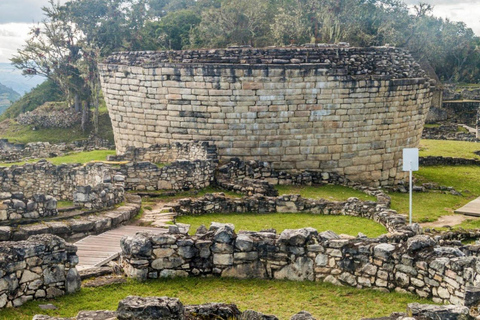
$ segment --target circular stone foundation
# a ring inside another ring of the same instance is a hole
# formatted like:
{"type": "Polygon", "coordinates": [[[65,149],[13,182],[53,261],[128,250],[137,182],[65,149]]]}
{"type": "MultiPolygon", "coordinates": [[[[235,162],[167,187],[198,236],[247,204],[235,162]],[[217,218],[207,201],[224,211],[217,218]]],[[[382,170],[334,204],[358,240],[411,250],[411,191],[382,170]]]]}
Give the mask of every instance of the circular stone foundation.
{"type": "Polygon", "coordinates": [[[357,181],[370,185],[386,185],[396,183],[406,177],[401,170],[402,148],[417,147],[432,97],[429,79],[408,53],[396,48],[365,48],[316,47],[312,48],[288,48],[203,50],[156,52],[130,52],[114,54],[100,64],[102,86],[112,121],[118,153],[124,152],[127,146],[144,147],[159,143],[170,143],[188,141],[211,141],[217,145],[220,158],[227,159],[233,157],[270,162],[275,169],[293,172],[308,171],[337,173],[352,181],[357,181]]]}

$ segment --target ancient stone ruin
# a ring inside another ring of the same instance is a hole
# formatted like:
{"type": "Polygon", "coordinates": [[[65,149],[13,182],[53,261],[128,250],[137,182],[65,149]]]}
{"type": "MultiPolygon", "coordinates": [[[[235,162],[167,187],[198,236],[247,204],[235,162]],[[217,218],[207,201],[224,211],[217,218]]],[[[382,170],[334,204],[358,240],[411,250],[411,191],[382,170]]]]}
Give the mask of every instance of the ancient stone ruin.
{"type": "Polygon", "coordinates": [[[397,48],[349,48],[334,46],[306,48],[228,49],[155,52],[125,52],[112,55],[99,65],[102,85],[113,125],[117,150],[123,154],[128,146],[145,147],[159,143],[172,143],[184,141],[211,141],[218,147],[220,160],[232,157],[270,162],[275,169],[293,172],[311,171],[333,173],[371,185],[384,185],[396,183],[405,177],[400,169],[402,149],[406,147],[417,147],[432,97],[429,79],[409,54],[397,48]]]}

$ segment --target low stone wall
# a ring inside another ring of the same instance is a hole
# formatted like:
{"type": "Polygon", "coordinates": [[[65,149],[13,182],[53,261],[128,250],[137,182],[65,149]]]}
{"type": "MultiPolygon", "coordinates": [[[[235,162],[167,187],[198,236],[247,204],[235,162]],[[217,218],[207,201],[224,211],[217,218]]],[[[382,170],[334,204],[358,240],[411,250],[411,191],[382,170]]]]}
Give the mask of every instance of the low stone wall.
{"type": "Polygon", "coordinates": [[[217,151],[216,146],[206,142],[201,142],[181,143],[177,142],[172,144],[159,144],[153,145],[147,148],[143,148],[127,147],[124,154],[113,156],[108,156],[108,161],[132,161],[130,162],[146,161],[159,164],[162,163],[168,163],[180,160],[186,161],[203,160],[208,160],[217,161],[217,151]]]}
{"type": "Polygon", "coordinates": [[[176,161],[165,167],[160,167],[150,162],[132,162],[121,166],[120,171],[126,176],[125,187],[128,190],[160,190],[164,189],[175,190],[179,190],[200,189],[209,186],[214,180],[214,172],[217,166],[216,162],[207,160],[196,160],[192,161],[176,161]]]}
{"type": "Polygon", "coordinates": [[[27,163],[21,166],[0,167],[0,191],[15,193],[22,192],[27,198],[31,198],[35,194],[41,193],[53,196],[59,200],[73,200],[73,195],[77,185],[88,185],[95,186],[105,181],[111,181],[117,170],[109,166],[102,163],[89,163],[85,165],[77,164],[70,164],[54,165],[44,160],[41,160],[36,163],[27,163]]]}
{"type": "Polygon", "coordinates": [[[2,192],[0,195],[0,221],[24,219],[34,219],[46,217],[58,216],[57,203],[56,199],[51,196],[40,194],[35,194],[30,200],[24,197],[23,193],[12,194],[7,192],[2,192]]]}
{"type": "Polygon", "coordinates": [[[69,128],[81,122],[82,116],[82,112],[76,112],[73,108],[57,110],[51,110],[47,111],[40,108],[36,109],[36,110],[29,112],[28,111],[19,115],[16,119],[20,124],[25,125],[31,125],[38,128],[69,128]]]}
{"type": "Polygon", "coordinates": [[[0,308],[7,307],[17,307],[32,299],[52,298],[77,291],[80,287],[80,278],[74,266],[79,262],[76,253],[76,247],[68,244],[59,237],[52,235],[40,235],[31,237],[25,241],[0,243],[0,308]]]}
{"type": "Polygon", "coordinates": [[[201,276],[215,275],[225,277],[248,278],[269,278],[302,281],[306,280],[313,281],[318,280],[361,288],[376,288],[386,291],[412,292],[422,297],[430,298],[439,303],[462,304],[465,296],[465,286],[470,285],[478,285],[480,281],[480,259],[476,256],[466,256],[461,247],[440,247],[433,238],[425,236],[415,236],[402,243],[387,243],[387,235],[375,239],[361,238],[349,239],[341,238],[332,232],[318,233],[313,227],[296,230],[285,230],[279,235],[272,232],[254,232],[242,231],[237,235],[233,230],[234,226],[217,224],[212,226],[208,232],[191,236],[177,233],[161,234],[138,233],[135,237],[124,237],[121,242],[123,263],[126,274],[130,277],[141,279],[175,276],[201,276]]]}
{"type": "MultiPolygon", "coordinates": [[[[214,303],[210,303],[199,305],[183,305],[178,298],[162,297],[147,297],[129,296],[119,302],[117,311],[109,311],[105,310],[95,311],[81,311],[75,318],[69,318],[69,320],[108,320],[106,319],[139,320],[153,319],[164,320],[171,319],[182,320],[186,319],[195,320],[215,319],[220,320],[279,320],[275,315],[266,315],[253,310],[240,311],[235,304],[214,303]]],[[[468,307],[462,306],[447,305],[441,306],[412,303],[408,305],[406,313],[395,312],[389,317],[376,318],[379,320],[437,320],[441,319],[456,320],[473,320],[474,318],[470,316],[468,307]]],[[[316,320],[308,311],[302,311],[292,316],[289,320],[316,320]]],[[[59,318],[42,315],[36,315],[32,320],[68,320],[64,318],[59,318]]],[[[376,320],[363,318],[362,320],[376,320]]]]}
{"type": "Polygon", "coordinates": [[[201,215],[211,213],[269,213],[282,212],[286,213],[307,212],[314,214],[337,215],[345,215],[363,217],[373,220],[385,226],[391,232],[408,232],[412,231],[406,227],[406,217],[388,209],[385,205],[369,201],[361,201],[357,198],[350,198],[346,201],[329,201],[324,199],[314,200],[302,197],[298,195],[285,195],[277,197],[268,197],[260,195],[256,195],[240,199],[234,198],[228,198],[222,193],[210,194],[198,199],[181,199],[176,204],[172,204],[171,207],[178,215],[201,215]]]}
{"type": "Polygon", "coordinates": [[[425,157],[420,157],[419,160],[419,164],[422,166],[452,166],[459,165],[463,166],[465,165],[469,166],[471,165],[478,166],[480,165],[480,161],[475,159],[455,158],[451,157],[433,156],[429,156],[425,157]]]}
{"type": "Polygon", "coordinates": [[[336,173],[307,171],[295,174],[290,173],[273,169],[270,163],[262,161],[243,161],[238,158],[232,158],[229,162],[219,167],[218,172],[218,180],[229,181],[239,183],[247,178],[266,181],[274,185],[305,185],[336,184],[344,184],[349,182],[346,178],[336,173]]]}
{"type": "Polygon", "coordinates": [[[90,150],[105,149],[113,149],[116,147],[107,140],[101,139],[92,136],[85,140],[81,140],[70,143],[51,144],[48,142],[36,142],[28,143],[25,145],[14,145],[10,144],[5,139],[0,145],[0,161],[5,162],[16,162],[37,159],[49,158],[61,156],[74,152],[78,152],[90,150]]]}
{"type": "Polygon", "coordinates": [[[473,133],[458,131],[459,125],[457,124],[444,124],[437,127],[425,127],[422,133],[422,139],[445,140],[468,141],[477,141],[475,133],[473,133]]]}
{"type": "Polygon", "coordinates": [[[101,233],[117,227],[129,221],[139,213],[141,205],[141,201],[140,197],[132,195],[127,195],[127,203],[120,207],[100,213],[96,213],[60,221],[45,221],[42,223],[26,225],[12,226],[0,226],[0,241],[17,241],[24,240],[33,235],[48,234],[53,234],[70,241],[75,241],[89,235],[101,233]]]}

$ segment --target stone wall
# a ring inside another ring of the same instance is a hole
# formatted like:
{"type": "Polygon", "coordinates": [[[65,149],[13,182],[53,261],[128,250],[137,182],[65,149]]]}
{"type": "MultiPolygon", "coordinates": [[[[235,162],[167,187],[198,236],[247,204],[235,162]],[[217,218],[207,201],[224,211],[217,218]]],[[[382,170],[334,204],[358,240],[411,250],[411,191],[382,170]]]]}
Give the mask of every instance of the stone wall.
{"type": "Polygon", "coordinates": [[[54,165],[43,160],[36,163],[28,163],[21,166],[0,167],[0,191],[13,193],[22,192],[27,198],[31,198],[35,194],[41,193],[55,197],[58,200],[73,200],[73,195],[77,185],[88,185],[95,186],[106,181],[110,181],[117,172],[110,167],[101,163],[89,163],[85,165],[75,164],[54,165]]]}
{"type": "Polygon", "coordinates": [[[200,228],[195,236],[177,233],[159,234],[140,233],[133,237],[124,237],[121,242],[123,264],[128,276],[141,279],[175,276],[204,276],[213,275],[225,277],[286,279],[300,281],[308,280],[313,281],[318,280],[360,288],[375,288],[386,291],[410,292],[426,298],[432,298],[435,302],[444,303],[462,304],[465,297],[465,286],[480,284],[480,262],[477,255],[467,255],[462,251],[463,247],[439,246],[435,240],[427,236],[417,235],[404,242],[388,242],[388,234],[375,239],[361,238],[350,239],[342,238],[331,232],[318,233],[313,227],[296,230],[285,230],[279,235],[272,232],[255,232],[241,231],[236,235],[232,225],[215,224],[206,232],[202,232],[200,228]]]}
{"type": "Polygon", "coordinates": [[[456,158],[452,157],[432,156],[428,156],[426,157],[420,157],[419,160],[419,164],[423,166],[453,166],[457,165],[464,166],[472,166],[470,165],[479,166],[480,164],[480,160],[474,159],[456,158]]]}
{"type": "Polygon", "coordinates": [[[375,221],[385,226],[390,232],[405,233],[410,233],[411,230],[406,226],[406,218],[387,208],[387,204],[368,201],[362,201],[357,198],[350,198],[346,201],[329,201],[324,199],[314,200],[302,197],[298,195],[285,195],[277,197],[268,197],[260,195],[256,195],[240,199],[236,198],[228,198],[222,193],[208,194],[201,198],[195,199],[181,199],[175,204],[171,204],[171,209],[179,215],[200,215],[212,213],[260,213],[262,214],[280,212],[288,213],[303,212],[308,212],[314,214],[337,215],[347,215],[367,218],[375,221]]]}
{"type": "Polygon", "coordinates": [[[13,226],[0,226],[0,241],[14,241],[27,240],[31,235],[53,234],[72,242],[77,241],[89,235],[102,233],[109,230],[117,227],[129,221],[139,213],[141,205],[141,200],[139,196],[127,195],[127,203],[117,208],[99,213],[94,213],[79,216],[66,220],[44,221],[41,223],[13,226]]]}
{"type": "MultiPolygon", "coordinates": [[[[275,315],[268,315],[249,309],[241,312],[235,304],[215,303],[209,303],[198,305],[183,305],[178,298],[162,297],[149,297],[129,296],[119,302],[118,307],[116,311],[101,310],[95,311],[82,311],[78,313],[76,317],[66,319],[42,315],[35,315],[33,320],[112,320],[116,319],[129,320],[144,320],[148,319],[165,320],[203,320],[207,319],[228,320],[279,320],[275,315]]],[[[400,312],[395,312],[389,317],[375,318],[362,318],[362,320],[438,320],[442,319],[455,320],[475,320],[475,311],[471,312],[467,306],[445,305],[440,306],[414,303],[410,303],[407,307],[406,313],[400,312]]],[[[290,320],[315,320],[314,316],[320,317],[328,316],[324,314],[318,315],[312,315],[307,311],[303,310],[291,316],[290,320]]],[[[297,311],[291,310],[292,313],[297,311]]]]}
{"type": "Polygon", "coordinates": [[[23,193],[17,193],[13,194],[6,192],[0,192],[0,221],[24,219],[34,219],[46,217],[58,216],[57,203],[56,199],[51,196],[40,194],[35,194],[30,200],[24,197],[23,193]]]}
{"type": "Polygon", "coordinates": [[[184,161],[205,160],[217,161],[217,150],[215,146],[205,142],[181,143],[178,142],[173,144],[153,145],[147,148],[143,148],[127,147],[126,151],[123,154],[114,156],[108,156],[108,161],[128,161],[133,162],[146,161],[157,164],[165,164],[180,160],[184,161]]]}
{"type": "Polygon", "coordinates": [[[82,114],[81,112],[76,112],[74,109],[70,108],[69,109],[55,110],[48,111],[37,109],[33,111],[28,111],[19,115],[16,119],[20,124],[25,125],[31,125],[37,128],[69,128],[81,122],[82,114]]]}
{"type": "Polygon", "coordinates": [[[76,253],[76,247],[68,244],[59,237],[52,235],[31,236],[27,241],[9,242],[0,242],[0,308],[7,307],[17,307],[32,299],[52,298],[80,290],[80,278],[74,266],[79,262],[76,253]]]}
{"type": "Polygon", "coordinates": [[[28,143],[25,145],[15,145],[15,147],[9,147],[8,141],[5,143],[0,143],[0,161],[5,162],[16,162],[34,159],[51,158],[65,155],[74,152],[78,152],[102,149],[114,149],[115,147],[109,141],[91,136],[85,140],[80,140],[70,143],[51,144],[48,142],[36,142],[28,143]]]}
{"type": "Polygon", "coordinates": [[[131,162],[121,166],[120,170],[126,177],[125,184],[125,188],[129,190],[160,190],[164,189],[173,190],[179,190],[200,189],[209,186],[214,180],[214,172],[217,166],[216,162],[207,160],[196,160],[192,161],[177,161],[163,167],[149,162],[131,162]]]}
{"type": "Polygon", "coordinates": [[[392,184],[406,177],[400,167],[403,148],[417,146],[432,97],[429,80],[408,53],[396,48],[356,48],[322,47],[310,48],[231,49],[155,52],[129,52],[114,54],[99,65],[102,85],[112,121],[117,149],[122,154],[128,146],[147,147],[151,145],[187,141],[211,141],[217,146],[221,159],[233,157],[271,162],[274,169],[300,172],[305,171],[334,172],[351,180],[373,185],[392,184]]]}
{"type": "MultiPolygon", "coordinates": [[[[74,204],[80,206],[90,209],[100,209],[111,208],[125,200],[124,186],[123,182],[113,184],[109,183],[105,183],[99,184],[95,186],[77,186],[73,197],[74,204]]],[[[121,176],[122,181],[125,179],[121,176]]]]}
{"type": "Polygon", "coordinates": [[[438,127],[428,127],[424,128],[422,135],[422,139],[446,140],[469,141],[477,141],[475,133],[459,131],[459,124],[454,124],[448,123],[450,124],[443,124],[438,127]]]}

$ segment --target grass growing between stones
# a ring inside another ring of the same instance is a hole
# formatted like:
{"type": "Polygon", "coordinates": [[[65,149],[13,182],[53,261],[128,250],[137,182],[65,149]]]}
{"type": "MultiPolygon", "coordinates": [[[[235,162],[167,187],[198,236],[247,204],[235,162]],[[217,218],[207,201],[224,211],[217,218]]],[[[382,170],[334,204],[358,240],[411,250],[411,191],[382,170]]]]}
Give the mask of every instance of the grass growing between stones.
{"type": "MultiPolygon", "coordinates": [[[[454,214],[454,210],[459,208],[480,195],[480,167],[474,166],[429,166],[427,167],[421,167],[419,171],[414,174],[417,186],[427,182],[433,182],[443,186],[450,186],[463,194],[459,196],[435,192],[413,193],[413,220],[416,222],[426,222],[435,221],[441,216],[454,214]]],[[[389,193],[392,200],[392,209],[404,214],[408,214],[408,194],[402,193],[389,193]]]]}
{"type": "Polygon", "coordinates": [[[334,201],[342,201],[346,200],[351,197],[356,197],[362,200],[367,201],[376,201],[375,197],[368,195],[361,191],[355,190],[351,188],[345,186],[335,185],[311,186],[280,185],[274,186],[278,191],[280,195],[291,194],[300,194],[303,198],[318,199],[324,199],[334,201]]]}
{"type": "Polygon", "coordinates": [[[436,156],[451,157],[471,159],[476,159],[480,160],[480,156],[477,155],[473,152],[480,151],[480,144],[475,142],[457,141],[439,140],[435,140],[423,139],[420,143],[419,150],[419,154],[421,157],[432,156],[436,156]]]}
{"type": "Polygon", "coordinates": [[[177,279],[154,280],[141,283],[129,280],[126,284],[113,285],[96,288],[84,288],[77,294],[61,297],[51,301],[32,301],[16,309],[5,309],[0,311],[0,319],[9,319],[30,320],[36,314],[47,314],[51,316],[70,317],[75,315],[81,310],[116,310],[119,301],[129,295],[152,296],[167,296],[179,298],[183,304],[200,304],[210,302],[236,303],[240,310],[252,309],[267,314],[275,314],[281,319],[289,319],[294,314],[302,310],[307,310],[317,319],[339,320],[346,319],[358,319],[364,317],[376,317],[385,316],[397,311],[404,312],[408,303],[416,302],[423,303],[431,303],[431,301],[411,295],[335,286],[327,283],[317,282],[304,282],[261,280],[242,280],[221,278],[175,278],[177,279]],[[55,310],[40,310],[38,304],[52,303],[59,308],[55,310]]]}
{"type": "Polygon", "coordinates": [[[357,236],[360,231],[370,237],[375,237],[387,233],[385,227],[369,219],[359,217],[343,216],[334,216],[305,213],[272,213],[264,214],[246,213],[224,214],[220,213],[218,214],[209,214],[198,216],[181,216],[176,218],[176,222],[190,224],[191,226],[190,232],[194,234],[197,228],[203,224],[208,228],[211,222],[231,223],[235,225],[235,229],[238,233],[239,230],[258,231],[265,229],[274,228],[279,233],[286,229],[297,229],[307,227],[312,227],[316,229],[320,232],[324,231],[331,230],[339,234],[347,234],[353,236],[357,236]]]}
{"type": "MultiPolygon", "coordinates": [[[[88,162],[97,160],[98,161],[106,160],[107,155],[115,155],[117,151],[113,150],[93,150],[95,151],[90,151],[75,153],[63,156],[58,157],[48,158],[46,160],[56,165],[59,165],[63,163],[81,163],[83,164],[88,162]]],[[[15,163],[0,163],[0,166],[4,166],[21,165],[25,164],[27,162],[17,162],[15,163]]],[[[38,160],[29,160],[28,163],[38,162],[38,160]]]]}

